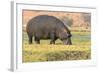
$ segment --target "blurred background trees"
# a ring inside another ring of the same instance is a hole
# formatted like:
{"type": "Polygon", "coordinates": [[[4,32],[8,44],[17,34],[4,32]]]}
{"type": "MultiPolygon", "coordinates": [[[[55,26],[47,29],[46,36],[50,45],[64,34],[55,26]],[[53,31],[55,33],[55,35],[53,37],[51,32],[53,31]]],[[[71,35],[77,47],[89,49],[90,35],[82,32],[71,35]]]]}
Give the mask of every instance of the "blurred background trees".
{"type": "Polygon", "coordinates": [[[86,13],[82,14],[82,15],[84,22],[88,23],[86,24],[86,28],[87,28],[91,26],[91,14],[86,13]]]}
{"type": "Polygon", "coordinates": [[[71,27],[73,23],[73,19],[69,17],[65,16],[63,16],[61,20],[63,21],[66,26],[70,28],[71,27]]]}

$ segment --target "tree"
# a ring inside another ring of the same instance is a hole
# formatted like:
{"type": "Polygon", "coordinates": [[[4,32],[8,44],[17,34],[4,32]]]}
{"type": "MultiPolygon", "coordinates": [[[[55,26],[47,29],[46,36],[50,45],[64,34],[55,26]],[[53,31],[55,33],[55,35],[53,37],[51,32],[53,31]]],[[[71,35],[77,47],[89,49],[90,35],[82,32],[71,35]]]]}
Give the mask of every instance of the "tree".
{"type": "Polygon", "coordinates": [[[88,23],[87,24],[87,26],[91,26],[91,14],[89,13],[83,13],[82,15],[84,22],[88,23]]]}
{"type": "Polygon", "coordinates": [[[64,23],[66,26],[71,27],[73,23],[73,20],[70,18],[66,16],[63,16],[65,17],[61,17],[63,18],[61,19],[64,23]]]}

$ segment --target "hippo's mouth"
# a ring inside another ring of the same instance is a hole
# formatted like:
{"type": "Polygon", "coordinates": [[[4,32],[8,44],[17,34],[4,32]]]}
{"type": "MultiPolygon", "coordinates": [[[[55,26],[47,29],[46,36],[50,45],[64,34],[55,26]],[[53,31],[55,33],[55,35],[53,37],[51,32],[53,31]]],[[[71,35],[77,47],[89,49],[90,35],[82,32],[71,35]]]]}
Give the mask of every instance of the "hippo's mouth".
{"type": "Polygon", "coordinates": [[[63,40],[63,43],[66,45],[72,45],[71,38],[67,38],[69,39],[63,40]]]}

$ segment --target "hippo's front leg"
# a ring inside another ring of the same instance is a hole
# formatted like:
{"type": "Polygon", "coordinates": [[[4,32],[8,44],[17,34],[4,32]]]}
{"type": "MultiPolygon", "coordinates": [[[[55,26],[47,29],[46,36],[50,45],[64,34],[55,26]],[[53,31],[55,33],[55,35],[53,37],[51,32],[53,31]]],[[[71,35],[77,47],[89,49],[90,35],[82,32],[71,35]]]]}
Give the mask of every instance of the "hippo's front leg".
{"type": "Polygon", "coordinates": [[[55,44],[55,40],[51,40],[50,43],[51,44],[55,44]]]}

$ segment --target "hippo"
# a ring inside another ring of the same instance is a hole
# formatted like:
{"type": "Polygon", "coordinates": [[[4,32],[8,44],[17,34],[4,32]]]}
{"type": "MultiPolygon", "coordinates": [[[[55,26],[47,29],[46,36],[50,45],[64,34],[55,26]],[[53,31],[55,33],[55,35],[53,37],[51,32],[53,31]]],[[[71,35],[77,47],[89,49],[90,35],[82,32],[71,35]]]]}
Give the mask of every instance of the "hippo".
{"type": "Polygon", "coordinates": [[[34,17],[28,21],[26,28],[26,30],[29,40],[29,44],[32,44],[32,38],[34,35],[34,41],[38,44],[40,44],[40,40],[42,39],[46,39],[44,40],[48,39],[52,40],[50,42],[50,44],[55,44],[55,42],[58,38],[59,39],[64,43],[62,44],[71,45],[72,44],[71,40],[71,36],[72,36],[70,31],[66,25],[65,27],[65,25],[61,20],[54,16],[46,15],[39,15],[35,17],[34,17]]]}

